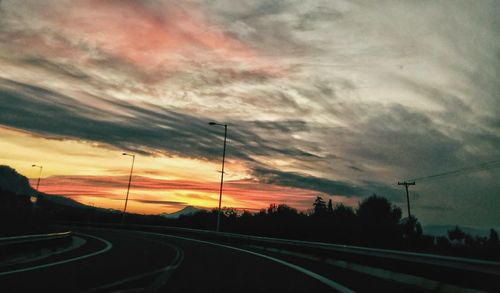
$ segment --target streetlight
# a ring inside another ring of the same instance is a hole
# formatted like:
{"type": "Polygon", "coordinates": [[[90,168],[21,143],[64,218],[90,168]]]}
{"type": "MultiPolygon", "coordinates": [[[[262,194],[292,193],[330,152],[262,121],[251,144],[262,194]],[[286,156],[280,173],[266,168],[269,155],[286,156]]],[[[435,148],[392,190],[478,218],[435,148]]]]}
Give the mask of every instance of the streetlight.
{"type": "Polygon", "coordinates": [[[43,166],[39,165],[37,165],[33,164],[32,167],[36,167],[40,169],[36,187],[37,194],[35,196],[31,196],[30,199],[31,202],[36,205],[36,204],[38,200],[38,191],[41,178],[41,177],[43,166]]]}
{"type": "Polygon", "coordinates": [[[40,180],[42,172],[43,166],[39,165],[41,166],[33,164],[32,167],[36,167],[40,169],[39,172],[39,174],[36,187],[36,191],[38,192],[39,184],[40,184],[40,180]]]}
{"type": "Polygon", "coordinates": [[[223,147],[222,168],[221,175],[220,192],[219,201],[217,218],[217,222],[216,231],[219,232],[220,228],[220,224],[221,204],[223,185],[224,171],[225,153],[226,149],[227,129],[227,125],[225,124],[221,124],[214,122],[209,122],[209,125],[214,126],[223,126],[224,128],[224,142],[223,147]]]}
{"type": "Polygon", "coordinates": [[[133,158],[131,167],[129,179],[127,191],[125,203],[121,221],[121,225],[122,224],[124,223],[126,211],[128,199],[132,176],[135,159],[135,155],[131,154],[123,153],[122,155],[126,156],[130,156],[133,158]]]}

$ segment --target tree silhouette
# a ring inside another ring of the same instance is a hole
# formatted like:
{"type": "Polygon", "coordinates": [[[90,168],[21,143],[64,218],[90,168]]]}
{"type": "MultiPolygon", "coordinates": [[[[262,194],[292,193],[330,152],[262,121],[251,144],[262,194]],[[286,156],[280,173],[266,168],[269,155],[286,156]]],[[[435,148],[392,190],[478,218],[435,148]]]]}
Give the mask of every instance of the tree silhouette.
{"type": "Polygon", "coordinates": [[[422,228],[416,217],[412,215],[410,217],[402,219],[401,224],[402,234],[403,238],[408,239],[414,239],[420,236],[422,236],[423,233],[422,228]]]}
{"type": "Polygon", "coordinates": [[[313,209],[315,217],[316,216],[321,216],[325,214],[326,214],[327,208],[325,203],[322,197],[318,196],[315,200],[313,204],[313,209]]]}
{"type": "Polygon", "coordinates": [[[453,241],[458,241],[462,242],[466,238],[466,234],[457,226],[452,230],[450,230],[446,233],[448,234],[448,238],[453,241]]]}
{"type": "Polygon", "coordinates": [[[500,258],[500,245],[499,236],[496,230],[492,229],[490,229],[490,234],[488,239],[486,243],[486,245],[488,252],[489,256],[498,259],[500,258]]]}
{"type": "Polygon", "coordinates": [[[277,209],[277,208],[276,204],[272,203],[274,204],[270,204],[269,208],[267,209],[267,213],[268,215],[272,215],[276,213],[277,209]]]}
{"type": "Polygon", "coordinates": [[[298,214],[298,213],[297,209],[291,207],[285,204],[280,204],[276,209],[276,213],[280,216],[294,216],[298,214]]]}
{"type": "Polygon", "coordinates": [[[328,214],[331,214],[329,215],[333,214],[333,210],[332,201],[333,200],[329,199],[327,207],[328,214]]]}
{"type": "Polygon", "coordinates": [[[489,244],[493,246],[498,246],[499,244],[499,236],[495,229],[490,229],[490,235],[488,241],[489,244]]]}
{"type": "MultiPolygon", "coordinates": [[[[418,247],[428,245],[425,241],[423,234],[422,228],[416,217],[412,215],[412,216],[402,219],[400,225],[402,237],[405,242],[407,246],[413,249],[417,249],[418,247]]],[[[433,240],[428,240],[431,241],[433,240]]]]}
{"type": "Polygon", "coordinates": [[[344,205],[340,203],[336,205],[332,212],[330,224],[330,230],[332,231],[331,240],[338,243],[346,243],[351,244],[356,242],[359,237],[358,219],[353,209],[344,205]]]}
{"type": "Polygon", "coordinates": [[[393,247],[398,245],[400,241],[399,222],[401,218],[401,208],[392,205],[386,198],[378,196],[374,194],[360,203],[357,212],[358,218],[360,222],[363,242],[369,245],[378,246],[393,247]]]}

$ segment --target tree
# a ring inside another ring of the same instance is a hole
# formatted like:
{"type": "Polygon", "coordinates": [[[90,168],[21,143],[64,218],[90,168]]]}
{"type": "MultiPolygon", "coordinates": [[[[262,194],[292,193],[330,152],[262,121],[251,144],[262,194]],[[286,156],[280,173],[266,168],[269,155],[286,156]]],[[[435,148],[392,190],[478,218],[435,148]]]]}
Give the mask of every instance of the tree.
{"type": "Polygon", "coordinates": [[[386,198],[377,196],[375,193],[373,195],[361,202],[357,210],[358,219],[360,221],[362,237],[365,243],[369,245],[391,247],[398,246],[401,239],[401,235],[399,225],[402,213],[400,208],[392,205],[386,198]]]}
{"type": "Polygon", "coordinates": [[[463,242],[466,237],[466,233],[461,230],[457,225],[453,230],[450,230],[446,233],[448,234],[448,238],[452,241],[456,241],[463,242]]]}
{"type": "Polygon", "coordinates": [[[328,214],[332,215],[333,214],[333,210],[332,201],[333,200],[329,199],[327,208],[328,210],[328,214]]]}
{"type": "Polygon", "coordinates": [[[281,216],[291,216],[298,215],[298,213],[297,209],[291,207],[285,204],[281,204],[277,206],[276,213],[281,216]]]}
{"type": "Polygon", "coordinates": [[[331,236],[330,237],[333,242],[340,243],[353,243],[357,241],[359,233],[357,217],[353,209],[344,205],[341,203],[336,204],[331,215],[329,223],[331,232],[331,236]]]}
{"type": "Polygon", "coordinates": [[[272,203],[274,204],[270,204],[269,208],[267,209],[267,213],[268,215],[272,215],[276,213],[277,212],[277,208],[276,204],[272,203]]]}
{"type": "Polygon", "coordinates": [[[325,203],[322,197],[318,196],[315,200],[313,204],[313,209],[315,217],[316,216],[320,216],[326,214],[327,208],[325,203]]]}
{"type": "Polygon", "coordinates": [[[494,246],[498,246],[499,244],[499,236],[497,231],[493,229],[490,229],[490,235],[488,241],[489,245],[494,246]]]}
{"type": "Polygon", "coordinates": [[[500,245],[499,236],[496,230],[492,229],[490,229],[490,233],[489,237],[486,242],[486,246],[488,253],[490,257],[496,259],[500,259],[500,245]]]}
{"type": "Polygon", "coordinates": [[[416,217],[412,215],[412,216],[402,219],[400,225],[403,239],[405,240],[410,247],[415,248],[419,247],[420,243],[423,238],[423,233],[421,225],[416,217]]]}

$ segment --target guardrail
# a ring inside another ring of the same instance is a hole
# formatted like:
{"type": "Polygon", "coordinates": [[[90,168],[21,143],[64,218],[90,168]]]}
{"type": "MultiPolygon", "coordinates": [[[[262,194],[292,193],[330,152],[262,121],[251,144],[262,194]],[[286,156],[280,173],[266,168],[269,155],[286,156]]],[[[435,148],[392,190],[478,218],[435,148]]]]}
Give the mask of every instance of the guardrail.
{"type": "Polygon", "coordinates": [[[46,249],[55,249],[61,246],[65,246],[71,244],[73,235],[71,231],[66,231],[66,232],[43,234],[6,237],[0,238],[0,264],[7,264],[16,259],[34,255],[41,253],[41,250],[46,249]]]}
{"type": "Polygon", "coordinates": [[[374,271],[380,275],[391,275],[392,281],[399,279],[408,279],[414,283],[425,283],[426,289],[450,290],[454,291],[465,288],[472,288],[489,291],[493,288],[500,291],[500,262],[489,261],[438,255],[431,254],[373,248],[317,242],[266,237],[175,227],[143,225],[97,224],[72,223],[69,225],[79,225],[148,231],[181,235],[223,242],[235,245],[242,245],[269,250],[270,252],[283,253],[293,256],[313,255],[315,260],[336,264],[340,263],[346,269],[358,268],[359,272],[368,273],[374,271]]]}
{"type": "Polygon", "coordinates": [[[229,233],[221,233],[222,236],[232,238],[255,240],[268,243],[279,244],[330,250],[337,252],[380,257],[388,259],[392,259],[439,266],[484,273],[494,274],[500,276],[500,262],[488,261],[464,258],[437,255],[394,250],[381,249],[355,246],[305,241],[253,236],[242,235],[229,233]]]}
{"type": "Polygon", "coordinates": [[[71,237],[72,233],[71,231],[65,231],[67,232],[51,233],[47,234],[25,235],[21,236],[3,237],[0,238],[0,247],[4,247],[8,245],[13,245],[23,243],[41,241],[59,239],[67,237],[71,237]]]}

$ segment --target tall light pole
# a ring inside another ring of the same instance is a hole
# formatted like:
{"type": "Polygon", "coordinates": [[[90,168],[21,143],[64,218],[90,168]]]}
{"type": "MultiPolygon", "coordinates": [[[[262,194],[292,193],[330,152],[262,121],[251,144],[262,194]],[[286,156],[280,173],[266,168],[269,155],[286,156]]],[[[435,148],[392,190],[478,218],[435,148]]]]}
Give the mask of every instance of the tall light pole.
{"type": "Polygon", "coordinates": [[[221,124],[214,122],[209,122],[209,125],[214,126],[223,126],[224,128],[224,140],[223,149],[222,166],[221,175],[220,192],[218,210],[216,231],[219,232],[220,230],[220,225],[221,205],[222,195],[223,185],[224,171],[225,155],[226,149],[227,129],[227,124],[221,124]]]}
{"type": "Polygon", "coordinates": [[[32,167],[40,168],[39,169],[39,175],[37,180],[36,189],[36,195],[30,197],[30,201],[35,205],[36,208],[36,204],[38,200],[38,191],[41,178],[42,171],[44,166],[38,165],[33,164],[32,167]]]}
{"type": "Polygon", "coordinates": [[[36,167],[39,168],[39,174],[36,187],[36,191],[38,192],[39,184],[40,184],[40,180],[42,172],[43,166],[39,165],[37,165],[33,164],[32,167],[36,167]]]}
{"type": "Polygon", "coordinates": [[[124,153],[121,155],[127,156],[131,156],[133,160],[132,161],[132,162],[129,179],[127,191],[124,208],[122,216],[121,223],[122,224],[124,223],[126,211],[128,200],[129,193],[130,189],[132,176],[135,159],[135,155],[126,153],[124,153]]]}

